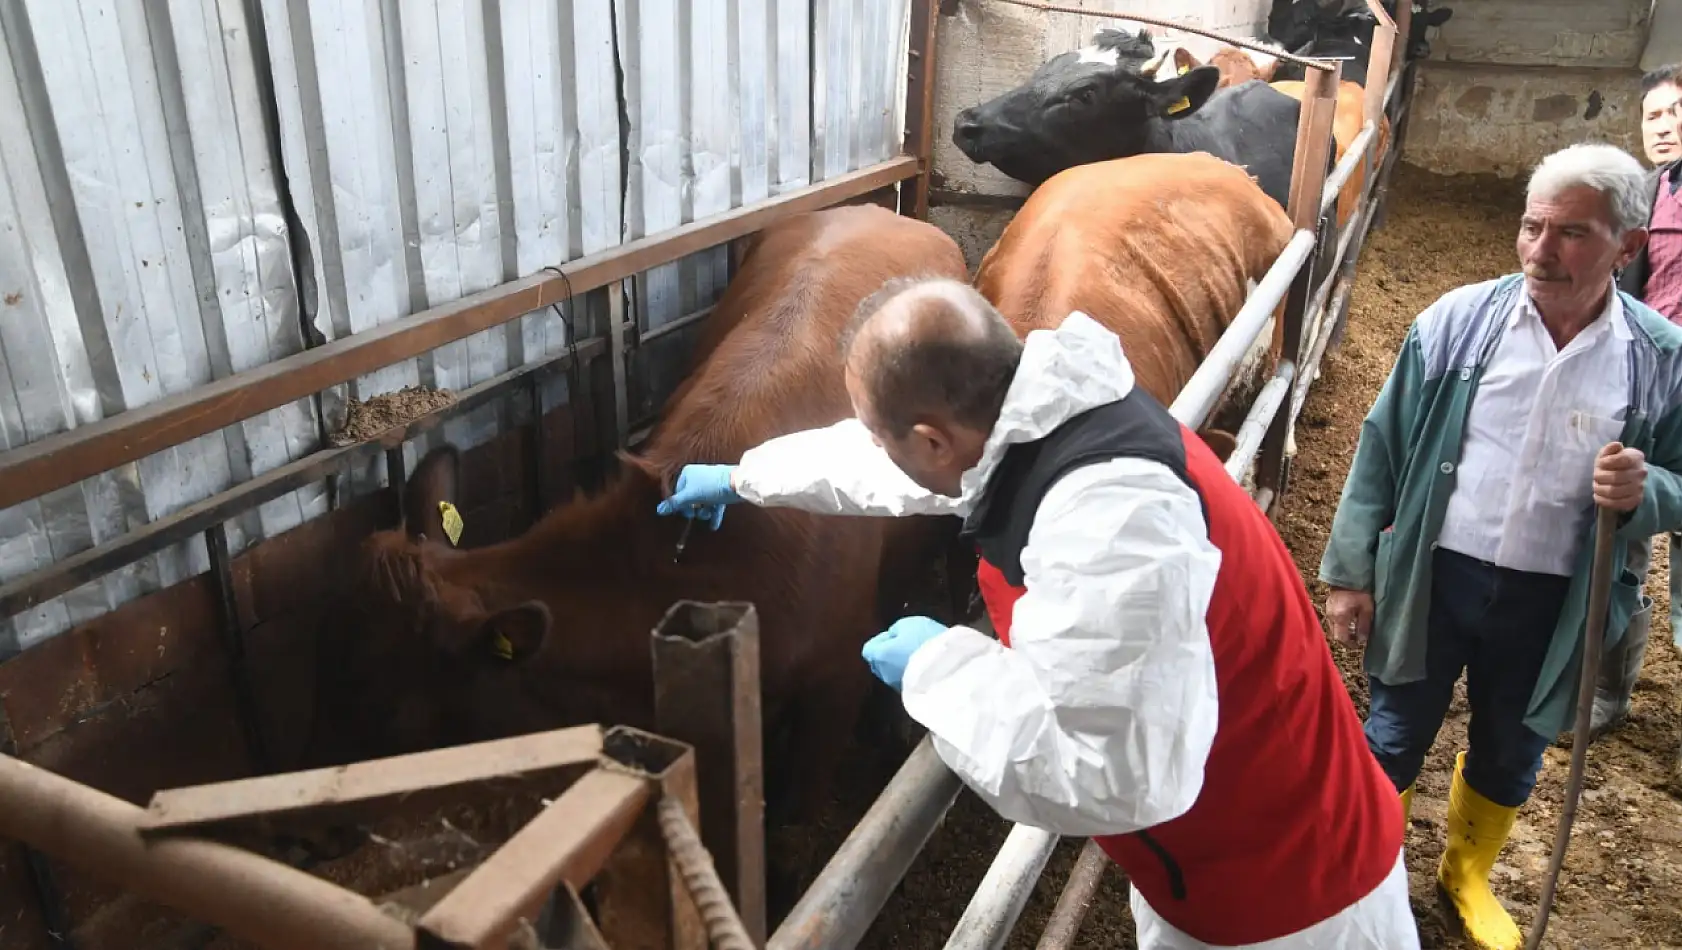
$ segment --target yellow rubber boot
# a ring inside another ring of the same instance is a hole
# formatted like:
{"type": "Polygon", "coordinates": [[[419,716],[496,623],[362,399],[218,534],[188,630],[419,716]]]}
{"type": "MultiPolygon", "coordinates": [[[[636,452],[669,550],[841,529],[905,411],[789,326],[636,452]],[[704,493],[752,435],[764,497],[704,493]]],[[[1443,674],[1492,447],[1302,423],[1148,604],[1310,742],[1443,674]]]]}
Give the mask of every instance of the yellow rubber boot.
{"type": "Polygon", "coordinates": [[[1489,888],[1489,874],[1511,831],[1518,809],[1498,805],[1481,796],[1463,780],[1465,752],[1457,756],[1447,811],[1447,839],[1438,874],[1439,886],[1460,917],[1468,941],[1480,950],[1520,950],[1524,938],[1515,922],[1489,888]]]}
{"type": "Polygon", "coordinates": [[[1404,814],[1403,816],[1404,834],[1410,821],[1411,815],[1411,807],[1413,798],[1414,786],[1410,785],[1407,789],[1400,793],[1400,799],[1404,814]]]}

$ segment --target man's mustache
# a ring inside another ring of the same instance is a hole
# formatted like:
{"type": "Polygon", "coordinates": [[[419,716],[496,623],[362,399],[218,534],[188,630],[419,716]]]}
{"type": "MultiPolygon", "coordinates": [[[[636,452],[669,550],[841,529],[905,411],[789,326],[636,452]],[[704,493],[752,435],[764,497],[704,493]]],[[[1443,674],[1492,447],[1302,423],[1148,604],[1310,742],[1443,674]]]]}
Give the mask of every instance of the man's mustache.
{"type": "Polygon", "coordinates": [[[1561,281],[1568,279],[1568,274],[1564,271],[1549,268],[1539,264],[1526,263],[1523,267],[1524,275],[1532,279],[1547,281],[1561,281]]]}

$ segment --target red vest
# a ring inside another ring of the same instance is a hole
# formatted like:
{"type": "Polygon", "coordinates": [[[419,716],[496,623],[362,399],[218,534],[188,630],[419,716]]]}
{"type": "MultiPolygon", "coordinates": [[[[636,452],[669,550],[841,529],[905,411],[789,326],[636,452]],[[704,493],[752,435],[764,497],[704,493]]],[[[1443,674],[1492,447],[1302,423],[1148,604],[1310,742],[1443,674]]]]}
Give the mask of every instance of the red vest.
{"type": "MultiPolygon", "coordinates": [[[[1403,841],[1403,818],[1398,796],[1367,747],[1359,719],[1322,635],[1320,623],[1290,554],[1272,525],[1201,440],[1179,425],[1184,454],[1182,478],[1202,497],[1211,539],[1223,557],[1206,620],[1216,669],[1219,706],[1218,725],[1201,793],[1188,813],[1141,833],[1098,838],[1099,846],[1121,867],[1151,907],[1174,927],[1199,940],[1214,945],[1250,944],[1286,936],[1333,916],[1372,892],[1396,865],[1403,841]]],[[[978,570],[979,587],[1000,640],[1008,647],[1014,603],[1024,592],[983,555],[978,570]]]]}

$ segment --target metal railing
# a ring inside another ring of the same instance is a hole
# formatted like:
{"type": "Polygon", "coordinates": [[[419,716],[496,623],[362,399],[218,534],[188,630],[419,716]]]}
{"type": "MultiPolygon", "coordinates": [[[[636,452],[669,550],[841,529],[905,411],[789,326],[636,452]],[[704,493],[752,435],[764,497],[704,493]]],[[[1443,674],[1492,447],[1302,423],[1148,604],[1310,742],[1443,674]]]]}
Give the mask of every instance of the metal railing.
{"type": "MultiPolygon", "coordinates": [[[[1204,424],[1248,352],[1285,302],[1285,344],[1273,373],[1254,400],[1239,431],[1226,469],[1237,479],[1253,466],[1266,448],[1281,457],[1286,432],[1300,412],[1317,367],[1345,311],[1361,247],[1387,191],[1388,178],[1400,151],[1411,75],[1406,66],[1389,58],[1398,33],[1405,35],[1411,11],[1405,5],[1398,25],[1381,13],[1371,62],[1382,67],[1373,75],[1388,75],[1382,95],[1369,96],[1368,120],[1310,201],[1293,201],[1292,218],[1298,229],[1172,404],[1169,412],[1191,429],[1204,424]],[[1341,229],[1322,284],[1308,286],[1327,217],[1334,214],[1342,191],[1359,168],[1367,173],[1356,210],[1341,229]],[[1381,161],[1375,160],[1379,126],[1390,117],[1389,146],[1381,161]],[[1303,331],[1311,326],[1315,332],[1305,341],[1303,331]]],[[[954,800],[959,783],[939,760],[926,735],[810,889],[769,939],[767,950],[812,950],[856,946],[935,826],[954,800]]],[[[946,944],[948,950],[995,950],[1007,940],[1060,837],[1017,823],[1010,832],[946,944]]],[[[1071,944],[1106,861],[1089,842],[1067,884],[1040,945],[1041,950],[1061,950],[1071,944]]],[[[1308,102],[1313,85],[1306,87],[1295,175],[1312,174],[1302,160],[1315,120],[1308,102]]],[[[1282,477],[1257,487],[1257,503],[1265,510],[1283,488],[1282,477]]],[[[1335,96],[1335,70],[1319,91],[1335,96]]],[[[1329,139],[1329,120],[1320,124],[1329,139]]]]}

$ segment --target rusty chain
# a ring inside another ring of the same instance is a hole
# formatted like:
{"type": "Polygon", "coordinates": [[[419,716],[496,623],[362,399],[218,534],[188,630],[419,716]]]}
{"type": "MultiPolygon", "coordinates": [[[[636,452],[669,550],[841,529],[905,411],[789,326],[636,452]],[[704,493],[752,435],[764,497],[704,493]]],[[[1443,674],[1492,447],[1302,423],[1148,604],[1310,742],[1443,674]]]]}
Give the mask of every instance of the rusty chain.
{"type": "Polygon", "coordinates": [[[1117,11],[1097,10],[1039,2],[1035,0],[989,0],[989,2],[1001,3],[1048,12],[1090,16],[1113,19],[1120,19],[1192,33],[1237,47],[1275,56],[1280,60],[1327,72],[1333,68],[1324,60],[1297,56],[1281,49],[1247,40],[1236,39],[1201,27],[1117,11]]]}

